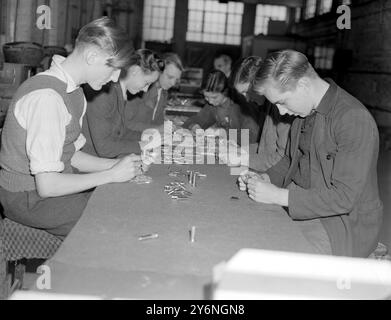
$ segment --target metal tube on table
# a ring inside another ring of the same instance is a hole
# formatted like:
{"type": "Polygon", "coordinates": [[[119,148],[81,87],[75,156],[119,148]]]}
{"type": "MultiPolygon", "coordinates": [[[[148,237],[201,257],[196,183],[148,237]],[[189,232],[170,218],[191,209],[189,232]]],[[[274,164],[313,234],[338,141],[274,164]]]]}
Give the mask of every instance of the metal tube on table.
{"type": "Polygon", "coordinates": [[[196,228],[197,227],[193,226],[190,231],[190,241],[191,243],[195,243],[196,229],[196,228]]]}
{"type": "Polygon", "coordinates": [[[198,186],[197,185],[197,175],[195,172],[192,177],[191,185],[194,187],[198,186]]]}
{"type": "Polygon", "coordinates": [[[139,237],[138,240],[140,241],[144,241],[149,240],[156,239],[160,236],[157,234],[147,234],[149,235],[144,235],[139,237]]]}
{"type": "Polygon", "coordinates": [[[188,176],[189,180],[189,184],[192,185],[192,183],[194,175],[194,171],[190,171],[189,174],[189,178],[188,176]]]}

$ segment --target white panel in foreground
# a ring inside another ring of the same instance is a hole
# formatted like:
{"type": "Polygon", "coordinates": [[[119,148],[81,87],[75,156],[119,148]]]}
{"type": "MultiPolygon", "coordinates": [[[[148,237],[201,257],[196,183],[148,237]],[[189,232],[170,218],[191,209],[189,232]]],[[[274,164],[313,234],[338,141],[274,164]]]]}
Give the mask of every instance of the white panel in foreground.
{"type": "Polygon", "coordinates": [[[391,262],[366,259],[312,255],[248,249],[243,249],[232,258],[223,269],[220,265],[215,271],[216,288],[214,294],[214,300],[239,300],[243,299],[250,300],[275,299],[384,299],[391,298],[391,262]]]}
{"type": "Polygon", "coordinates": [[[54,301],[59,300],[103,300],[102,298],[90,296],[73,295],[46,293],[34,291],[16,291],[10,298],[10,300],[17,300],[15,301],[22,300],[50,300],[54,301]]]}

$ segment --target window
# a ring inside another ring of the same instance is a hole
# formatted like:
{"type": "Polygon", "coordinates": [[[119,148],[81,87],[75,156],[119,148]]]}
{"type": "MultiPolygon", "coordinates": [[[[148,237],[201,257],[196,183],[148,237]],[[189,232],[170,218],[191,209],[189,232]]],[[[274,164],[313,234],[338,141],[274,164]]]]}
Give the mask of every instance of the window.
{"type": "Polygon", "coordinates": [[[175,0],[145,0],[144,5],[143,35],[143,41],[149,41],[170,42],[173,37],[174,25],[175,4],[175,0]]]}
{"type": "Polygon", "coordinates": [[[269,20],[273,20],[284,21],[287,19],[287,8],[283,6],[265,5],[257,5],[255,25],[255,34],[262,34],[266,35],[268,32],[268,28],[269,20]]]}
{"type": "Polygon", "coordinates": [[[309,19],[314,17],[316,13],[316,0],[306,0],[305,15],[305,19],[309,19]]]}
{"type": "Polygon", "coordinates": [[[233,2],[223,3],[213,0],[189,0],[189,7],[188,26],[186,40],[191,41],[217,43],[237,45],[241,44],[241,33],[243,10],[243,3],[233,2]]]}
{"type": "Polygon", "coordinates": [[[0,0],[0,35],[6,34],[7,16],[7,2],[5,1],[0,0]]]}
{"type": "Polygon", "coordinates": [[[302,10],[301,8],[296,8],[295,13],[295,20],[296,24],[298,22],[300,22],[301,18],[302,10]]]}
{"type": "Polygon", "coordinates": [[[320,4],[319,13],[320,14],[324,14],[330,12],[332,8],[333,0],[321,0],[320,4]]]}
{"type": "Polygon", "coordinates": [[[323,47],[317,46],[319,47],[315,47],[314,55],[315,63],[314,65],[315,69],[326,70],[331,70],[333,67],[333,61],[335,50],[334,48],[327,47],[323,47]]]}

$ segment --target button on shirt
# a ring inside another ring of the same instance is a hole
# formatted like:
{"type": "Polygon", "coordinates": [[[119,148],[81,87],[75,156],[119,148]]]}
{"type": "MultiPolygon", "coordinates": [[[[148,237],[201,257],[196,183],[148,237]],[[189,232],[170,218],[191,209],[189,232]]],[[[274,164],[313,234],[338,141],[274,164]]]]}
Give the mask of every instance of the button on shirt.
{"type": "Polygon", "coordinates": [[[314,124],[316,116],[316,112],[313,112],[312,114],[305,118],[302,124],[300,135],[298,152],[300,153],[299,159],[296,171],[292,179],[296,184],[304,189],[311,189],[311,178],[310,155],[311,141],[313,132],[314,124]]]}
{"type": "MultiPolygon", "coordinates": [[[[30,170],[33,175],[46,172],[62,172],[64,169],[64,165],[61,160],[66,134],[66,127],[70,122],[72,117],[68,111],[62,98],[54,89],[43,89],[29,93],[17,102],[14,113],[19,124],[27,133],[26,146],[27,154],[30,160],[30,170]]],[[[66,83],[67,87],[67,93],[71,93],[79,88],[71,77],[63,68],[61,64],[66,58],[57,55],[53,57],[53,62],[51,68],[40,75],[53,76],[66,83]]],[[[81,134],[75,143],[75,148],[77,152],[83,147],[86,141],[85,137],[81,134]]],[[[83,111],[83,115],[80,120],[81,125],[85,114],[87,103],[84,99],[83,111]]]]}

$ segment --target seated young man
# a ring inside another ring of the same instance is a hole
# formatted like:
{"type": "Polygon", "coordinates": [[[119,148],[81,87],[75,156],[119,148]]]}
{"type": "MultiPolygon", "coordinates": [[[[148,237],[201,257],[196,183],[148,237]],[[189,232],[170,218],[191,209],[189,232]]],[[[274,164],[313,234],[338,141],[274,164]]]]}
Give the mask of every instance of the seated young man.
{"type": "Polygon", "coordinates": [[[130,58],[130,67],[122,72],[118,83],[112,83],[107,85],[104,90],[97,93],[87,94],[88,106],[86,115],[83,125],[83,133],[87,139],[87,143],[83,149],[84,152],[101,157],[114,158],[129,154],[140,154],[141,150],[139,142],[141,139],[141,132],[130,130],[125,124],[125,111],[127,99],[127,93],[136,94],[141,91],[147,92],[150,85],[157,80],[164,67],[164,63],[156,54],[149,50],[140,49],[133,53],[130,58]]]}
{"type": "Polygon", "coordinates": [[[132,47],[127,40],[127,35],[115,26],[109,18],[101,18],[83,27],[77,37],[75,49],[68,57],[54,56],[51,68],[47,71],[29,79],[21,85],[14,96],[8,111],[2,136],[2,147],[0,153],[0,201],[4,208],[4,215],[14,221],[30,227],[42,229],[60,238],[64,238],[76,223],[84,210],[91,193],[86,191],[103,184],[128,181],[141,173],[141,162],[139,156],[128,156],[120,160],[101,159],[86,154],[80,151],[86,141],[81,132],[82,120],[86,110],[86,101],[80,85],[87,83],[95,90],[100,90],[102,86],[111,81],[117,81],[122,68],[128,68],[132,47]],[[74,168],[81,172],[86,174],[75,174],[74,168]]]}
{"type": "Polygon", "coordinates": [[[133,131],[143,132],[147,129],[155,128],[162,132],[163,132],[165,108],[168,100],[168,90],[175,86],[181,78],[183,70],[184,70],[180,58],[175,53],[167,53],[162,57],[165,65],[164,70],[159,77],[158,81],[155,82],[148,91],[144,93],[142,97],[135,97],[128,102],[125,110],[126,126],[133,131]]]}
{"type": "Polygon", "coordinates": [[[296,221],[305,236],[318,253],[358,257],[367,257],[376,249],[382,218],[382,203],[379,198],[377,178],[377,164],[379,145],[379,138],[377,126],[372,116],[360,102],[332,81],[321,79],[303,54],[290,50],[271,54],[257,72],[254,83],[254,89],[278,107],[281,114],[287,113],[296,116],[291,129],[285,156],[262,176],[246,175],[239,178],[240,189],[248,191],[250,198],[257,202],[285,206],[291,218],[296,221]]]}

